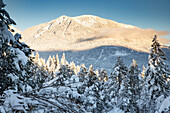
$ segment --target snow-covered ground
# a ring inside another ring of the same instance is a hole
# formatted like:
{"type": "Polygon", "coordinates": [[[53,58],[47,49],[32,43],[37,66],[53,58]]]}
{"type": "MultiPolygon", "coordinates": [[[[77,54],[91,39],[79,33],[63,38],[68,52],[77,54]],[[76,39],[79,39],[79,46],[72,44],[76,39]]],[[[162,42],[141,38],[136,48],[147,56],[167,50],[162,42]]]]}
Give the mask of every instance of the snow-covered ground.
{"type": "Polygon", "coordinates": [[[125,112],[120,109],[116,107],[115,107],[109,112],[107,113],[123,113],[125,112]]]}
{"type": "Polygon", "coordinates": [[[160,113],[166,110],[167,112],[170,107],[170,96],[166,98],[162,103],[157,113],[160,113]]]}

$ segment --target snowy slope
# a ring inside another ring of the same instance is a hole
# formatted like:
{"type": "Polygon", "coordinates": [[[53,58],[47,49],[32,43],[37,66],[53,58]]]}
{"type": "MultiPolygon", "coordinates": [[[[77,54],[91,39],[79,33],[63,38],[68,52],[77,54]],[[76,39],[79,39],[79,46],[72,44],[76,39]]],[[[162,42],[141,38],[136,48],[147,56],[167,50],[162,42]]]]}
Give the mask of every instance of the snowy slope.
{"type": "MultiPolygon", "coordinates": [[[[157,31],[150,29],[141,29],[135,26],[131,25],[129,25],[106,19],[91,15],[85,15],[81,16],[75,17],[62,16],[49,22],[34,26],[22,32],[23,40],[25,42],[29,45],[34,49],[40,51],[60,51],[58,50],[65,51],[71,50],[74,51],[79,51],[91,49],[97,47],[109,45],[107,46],[121,46],[130,48],[135,50],[148,52],[150,48],[151,42],[152,39],[155,34],[159,35],[163,35],[167,33],[163,32],[157,31]]],[[[159,39],[162,43],[167,42],[165,39],[159,39]]]]}
{"type": "Polygon", "coordinates": [[[159,110],[158,109],[159,113],[160,113],[164,111],[168,111],[170,108],[170,96],[168,96],[162,103],[159,110]]]}

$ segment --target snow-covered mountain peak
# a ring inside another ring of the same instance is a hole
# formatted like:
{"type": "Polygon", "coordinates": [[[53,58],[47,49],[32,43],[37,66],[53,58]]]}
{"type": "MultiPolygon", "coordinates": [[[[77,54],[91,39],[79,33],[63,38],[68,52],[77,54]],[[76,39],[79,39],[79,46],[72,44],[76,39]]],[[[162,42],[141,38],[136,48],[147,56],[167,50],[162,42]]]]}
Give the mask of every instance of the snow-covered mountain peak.
{"type": "Polygon", "coordinates": [[[74,18],[78,18],[76,19],[81,18],[87,18],[92,19],[92,18],[96,19],[97,17],[98,16],[90,15],[80,15],[82,16],[71,17],[74,18]]]}
{"type": "Polygon", "coordinates": [[[74,19],[74,18],[78,19],[87,18],[91,19],[92,18],[97,18],[97,16],[93,15],[83,15],[72,17],[70,17],[66,15],[63,15],[57,18],[70,18],[74,19]]]}
{"type": "Polygon", "coordinates": [[[152,38],[149,38],[156,34],[160,35],[164,32],[158,32],[154,30],[144,30],[132,25],[122,24],[124,23],[119,23],[115,21],[98,17],[98,16],[89,15],[85,15],[73,17],[68,17],[70,16],[63,15],[58,18],[46,23],[35,26],[32,27],[22,32],[23,37],[24,41],[30,45],[33,49],[38,50],[44,51],[47,50],[85,50],[100,46],[107,45],[116,45],[126,47],[137,50],[142,51],[148,51],[150,47],[150,45],[152,38]]]}
{"type": "Polygon", "coordinates": [[[126,28],[130,29],[130,28],[134,29],[135,28],[139,28],[137,27],[132,25],[122,24],[124,23],[119,23],[115,21],[107,19],[102,18],[97,16],[91,15],[83,15],[74,17],[70,17],[65,15],[63,15],[58,18],[47,23],[49,23],[54,22],[60,25],[61,25],[65,24],[63,25],[70,23],[72,21],[74,21],[79,24],[85,27],[89,27],[89,28],[93,27],[96,28],[107,27],[118,28],[116,27],[126,28]]]}
{"type": "Polygon", "coordinates": [[[71,21],[71,18],[65,15],[63,15],[58,18],[52,21],[52,22],[56,22],[56,23],[61,25],[65,23],[66,22],[71,21]]]}
{"type": "Polygon", "coordinates": [[[57,19],[62,20],[68,20],[66,19],[71,18],[65,15],[63,15],[58,18],[56,19],[59,20],[57,19]]]}
{"type": "Polygon", "coordinates": [[[86,27],[91,27],[95,24],[97,23],[96,17],[97,18],[96,16],[87,15],[83,15],[83,16],[72,17],[73,20],[82,25],[86,27]]]}

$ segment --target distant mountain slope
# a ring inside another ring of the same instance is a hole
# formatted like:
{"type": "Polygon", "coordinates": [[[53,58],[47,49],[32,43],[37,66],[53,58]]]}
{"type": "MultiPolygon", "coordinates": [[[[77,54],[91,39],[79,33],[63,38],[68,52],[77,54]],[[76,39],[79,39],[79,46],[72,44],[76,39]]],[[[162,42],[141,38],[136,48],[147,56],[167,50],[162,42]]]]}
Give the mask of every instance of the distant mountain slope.
{"type": "MultiPolygon", "coordinates": [[[[101,18],[96,16],[88,15],[84,15],[82,16],[74,17],[62,16],[58,18],[47,23],[42,24],[35,26],[34,26],[22,32],[23,40],[25,42],[29,45],[34,49],[40,51],[51,51],[56,50],[65,51],[69,50],[76,51],[86,50],[101,46],[110,45],[121,46],[130,48],[135,50],[148,52],[150,48],[151,42],[152,39],[155,34],[160,35],[164,35],[167,33],[165,32],[161,32],[149,29],[145,30],[137,27],[136,26],[128,25],[120,23],[110,20],[101,18]]],[[[163,39],[158,39],[163,43],[168,41],[164,39],[163,39]]]]}
{"type": "MultiPolygon", "coordinates": [[[[95,69],[99,69],[103,68],[104,69],[109,73],[107,74],[111,73],[112,69],[114,66],[118,57],[118,56],[122,57],[126,66],[129,66],[132,62],[132,61],[134,58],[137,62],[139,68],[142,69],[144,64],[145,68],[148,62],[148,53],[135,51],[124,47],[114,46],[100,46],[102,47],[97,47],[89,50],[81,51],[40,51],[38,52],[40,56],[41,57],[45,58],[47,60],[50,54],[52,56],[54,55],[55,57],[57,53],[59,57],[61,60],[61,58],[64,52],[65,54],[66,60],[69,62],[74,62],[76,65],[85,64],[86,67],[88,67],[92,64],[93,65],[95,69]]],[[[163,49],[165,52],[167,58],[166,63],[170,68],[170,49],[163,49]]]]}

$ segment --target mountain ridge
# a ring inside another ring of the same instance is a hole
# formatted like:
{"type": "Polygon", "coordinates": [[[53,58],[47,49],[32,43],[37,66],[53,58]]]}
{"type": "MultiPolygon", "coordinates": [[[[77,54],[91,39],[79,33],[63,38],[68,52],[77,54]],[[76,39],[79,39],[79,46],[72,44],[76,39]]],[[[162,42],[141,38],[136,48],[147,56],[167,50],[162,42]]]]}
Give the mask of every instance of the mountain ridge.
{"type": "MultiPolygon", "coordinates": [[[[117,22],[112,20],[102,18],[97,16],[91,15],[83,15],[79,16],[71,17],[64,15],[61,16],[48,22],[43,23],[39,24],[40,25],[44,25],[42,24],[48,23],[55,22],[53,21],[59,20],[63,18],[72,19],[80,24],[81,24],[83,23],[79,23],[81,22],[77,20],[79,19],[92,18],[90,19],[94,18],[92,19],[96,18],[94,19],[100,19],[110,21],[113,23],[121,25],[123,27],[129,28],[127,27],[132,28],[139,28],[137,27],[132,25],[120,23],[117,22]]],[[[35,26],[33,26],[24,30],[24,31],[36,26],[38,26],[39,25],[35,25],[35,26]]],[[[105,22],[101,21],[101,22],[106,24],[108,22],[105,22]]],[[[85,26],[87,27],[86,24],[85,26]]]]}
{"type": "MultiPolygon", "coordinates": [[[[38,51],[42,51],[61,50],[61,51],[66,50],[78,51],[85,50],[101,46],[113,45],[117,46],[121,46],[140,51],[148,52],[150,48],[151,42],[152,39],[155,34],[158,35],[163,35],[167,34],[166,32],[162,31],[158,31],[151,29],[141,29],[135,26],[121,23],[107,19],[106,19],[91,15],[85,15],[73,17],[69,17],[64,15],[58,18],[53,20],[49,22],[34,26],[25,30],[20,33],[24,36],[23,41],[27,43],[34,49],[38,51]]],[[[159,38],[164,44],[167,40],[159,38]]]]}

